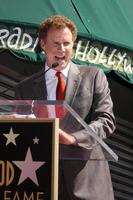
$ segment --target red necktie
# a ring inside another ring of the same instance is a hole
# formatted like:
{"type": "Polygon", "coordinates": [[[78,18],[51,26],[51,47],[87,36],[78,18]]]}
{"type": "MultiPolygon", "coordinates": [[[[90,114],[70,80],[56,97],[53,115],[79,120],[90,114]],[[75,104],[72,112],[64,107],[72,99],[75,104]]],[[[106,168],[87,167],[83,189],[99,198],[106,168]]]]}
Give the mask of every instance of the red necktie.
{"type": "Polygon", "coordinates": [[[61,72],[57,72],[56,75],[58,79],[57,87],[56,92],[56,99],[59,100],[63,100],[65,96],[65,82],[62,76],[61,72]]]}
{"type": "Polygon", "coordinates": [[[41,105],[34,105],[33,110],[34,113],[37,118],[48,118],[48,113],[47,106],[42,104],[43,105],[39,104],[41,105]]]}
{"type": "MultiPolygon", "coordinates": [[[[62,73],[61,72],[57,72],[56,75],[58,79],[58,81],[56,91],[56,99],[59,100],[64,100],[65,94],[65,82],[62,76],[62,73]]],[[[56,107],[56,117],[60,118],[61,120],[64,116],[64,110],[62,106],[58,105],[56,107]]]]}

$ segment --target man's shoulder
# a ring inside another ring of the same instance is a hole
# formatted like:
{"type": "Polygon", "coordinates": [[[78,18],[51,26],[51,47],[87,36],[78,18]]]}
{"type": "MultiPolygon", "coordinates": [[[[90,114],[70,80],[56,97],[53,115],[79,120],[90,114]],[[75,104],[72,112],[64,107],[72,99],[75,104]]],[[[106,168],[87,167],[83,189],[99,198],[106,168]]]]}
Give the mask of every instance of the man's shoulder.
{"type": "Polygon", "coordinates": [[[104,74],[104,71],[100,68],[96,66],[86,65],[78,65],[78,67],[81,73],[83,74],[87,73],[86,74],[94,75],[99,74],[104,74]]]}
{"type": "Polygon", "coordinates": [[[45,70],[40,70],[40,71],[35,73],[28,77],[27,77],[21,81],[18,85],[28,84],[33,82],[41,78],[42,78],[43,72],[45,70]]]}

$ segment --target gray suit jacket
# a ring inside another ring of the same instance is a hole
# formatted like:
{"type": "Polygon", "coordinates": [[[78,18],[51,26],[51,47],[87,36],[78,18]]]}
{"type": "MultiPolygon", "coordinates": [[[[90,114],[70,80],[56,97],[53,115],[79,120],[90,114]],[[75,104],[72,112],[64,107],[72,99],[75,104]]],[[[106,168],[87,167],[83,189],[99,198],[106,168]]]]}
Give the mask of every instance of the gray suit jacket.
{"type": "MultiPolygon", "coordinates": [[[[100,69],[93,67],[83,66],[79,66],[71,62],[71,65],[68,76],[66,91],[65,100],[85,121],[88,125],[99,137],[103,139],[107,137],[114,132],[115,128],[115,121],[113,113],[113,106],[112,101],[110,95],[110,91],[108,87],[108,83],[104,74],[100,69]]],[[[87,168],[82,169],[82,178],[90,180],[90,182],[82,188],[78,195],[83,195],[80,193],[84,193],[84,198],[80,198],[72,197],[72,199],[99,200],[113,200],[113,195],[112,188],[108,166],[107,162],[100,161],[95,161],[96,158],[98,160],[105,157],[102,149],[100,145],[91,137],[89,133],[85,130],[75,121],[70,118],[65,121],[66,122],[61,124],[62,129],[76,137],[77,142],[77,146],[60,145],[60,151],[61,157],[74,159],[78,160],[82,160],[86,163],[91,162],[90,164],[89,173],[87,168]],[[100,198],[98,191],[100,192],[100,188],[104,191],[100,198]],[[93,174],[95,179],[92,181],[93,174]],[[93,162],[88,160],[93,159],[93,162]],[[88,188],[85,194],[86,188],[88,188]],[[88,177],[85,176],[88,174],[88,177]],[[87,196],[90,195],[90,198],[87,196]]],[[[31,100],[47,100],[47,95],[46,84],[44,80],[43,72],[42,71],[25,80],[18,85],[16,89],[16,99],[31,100]]],[[[77,180],[77,184],[82,185],[79,175],[75,175],[77,180]],[[80,181],[78,182],[77,176],[80,181]]],[[[75,171],[78,167],[76,163],[71,170],[75,171]]],[[[72,189],[77,195],[77,185],[72,189]]],[[[63,168],[68,176],[68,167],[65,171],[65,167],[63,168]]],[[[71,176],[71,182],[72,180],[72,174],[71,176]]],[[[70,162],[66,164],[69,165],[70,162]]],[[[77,174],[81,172],[78,171],[77,174]]],[[[75,180],[75,176],[73,179],[75,180]]]]}

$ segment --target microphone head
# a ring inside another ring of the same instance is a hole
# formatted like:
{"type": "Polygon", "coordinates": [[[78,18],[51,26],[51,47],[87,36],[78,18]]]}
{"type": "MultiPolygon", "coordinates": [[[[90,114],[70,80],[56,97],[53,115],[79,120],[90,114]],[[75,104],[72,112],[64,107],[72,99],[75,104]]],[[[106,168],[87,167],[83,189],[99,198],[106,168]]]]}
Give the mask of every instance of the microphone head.
{"type": "Polygon", "coordinates": [[[59,66],[59,64],[57,63],[53,63],[52,66],[53,69],[59,66]]]}

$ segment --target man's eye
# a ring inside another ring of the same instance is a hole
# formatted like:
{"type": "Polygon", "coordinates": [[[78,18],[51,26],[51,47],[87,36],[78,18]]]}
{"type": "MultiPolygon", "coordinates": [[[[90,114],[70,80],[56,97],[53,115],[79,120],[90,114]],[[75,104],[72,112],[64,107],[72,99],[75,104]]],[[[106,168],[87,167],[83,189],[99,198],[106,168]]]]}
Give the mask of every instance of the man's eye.
{"type": "Polygon", "coordinates": [[[57,47],[60,45],[56,43],[55,42],[54,46],[57,47]]]}
{"type": "Polygon", "coordinates": [[[69,44],[69,42],[65,42],[64,45],[64,46],[68,46],[69,44]]]}

